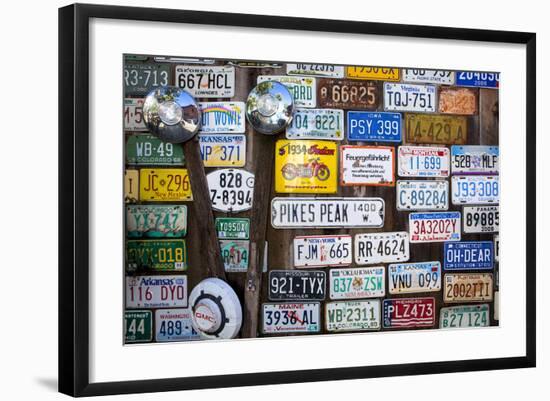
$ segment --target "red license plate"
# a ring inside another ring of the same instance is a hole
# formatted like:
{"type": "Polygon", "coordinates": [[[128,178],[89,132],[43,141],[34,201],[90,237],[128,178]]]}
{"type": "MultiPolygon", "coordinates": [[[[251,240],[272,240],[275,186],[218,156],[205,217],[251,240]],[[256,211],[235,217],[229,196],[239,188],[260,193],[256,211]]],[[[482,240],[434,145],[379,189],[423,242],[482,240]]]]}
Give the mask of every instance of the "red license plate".
{"type": "Polygon", "coordinates": [[[427,297],[429,298],[409,298],[389,299],[383,300],[383,322],[384,328],[399,328],[422,327],[432,327],[435,323],[435,298],[427,297]]]}

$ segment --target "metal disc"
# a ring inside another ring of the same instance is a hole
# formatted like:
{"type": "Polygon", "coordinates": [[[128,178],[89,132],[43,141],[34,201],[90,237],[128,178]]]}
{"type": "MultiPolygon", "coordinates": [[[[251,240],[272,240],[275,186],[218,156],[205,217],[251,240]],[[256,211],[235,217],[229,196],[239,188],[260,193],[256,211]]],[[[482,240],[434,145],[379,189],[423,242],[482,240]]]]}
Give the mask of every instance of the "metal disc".
{"type": "Polygon", "coordinates": [[[187,141],[195,136],[199,130],[201,119],[201,112],[194,98],[188,92],[176,87],[166,86],[152,90],[146,97],[143,106],[144,122],[152,134],[165,141],[173,143],[179,143],[187,141]]]}
{"type": "Polygon", "coordinates": [[[293,106],[293,98],[287,87],[276,81],[266,81],[257,85],[249,94],[246,104],[246,116],[249,123],[253,126],[255,130],[263,134],[273,135],[278,133],[285,129],[290,123],[292,119],[293,106]]]}

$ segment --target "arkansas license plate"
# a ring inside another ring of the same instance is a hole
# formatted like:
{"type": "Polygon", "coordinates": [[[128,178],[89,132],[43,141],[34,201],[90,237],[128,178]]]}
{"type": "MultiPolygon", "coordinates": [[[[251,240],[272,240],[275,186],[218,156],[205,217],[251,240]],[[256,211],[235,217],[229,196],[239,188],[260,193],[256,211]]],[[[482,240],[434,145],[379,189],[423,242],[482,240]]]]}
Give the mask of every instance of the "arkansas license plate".
{"type": "Polygon", "coordinates": [[[321,64],[307,64],[302,63],[298,64],[286,64],[286,71],[288,75],[310,75],[326,77],[343,78],[344,76],[344,67],[340,66],[321,64]]]}
{"type": "Polygon", "coordinates": [[[219,239],[249,239],[250,225],[250,218],[216,218],[215,224],[216,224],[217,235],[219,239]]]}
{"type": "Polygon", "coordinates": [[[352,244],[350,235],[322,235],[318,236],[296,236],[293,241],[294,266],[300,268],[310,268],[317,267],[350,265],[352,262],[352,244]]]}
{"type": "Polygon", "coordinates": [[[499,170],[499,146],[489,146],[469,145],[467,146],[451,146],[452,174],[498,174],[499,170]]]}
{"type": "Polygon", "coordinates": [[[160,276],[144,276],[126,277],[126,308],[147,308],[180,307],[187,307],[188,300],[187,285],[187,276],[183,275],[179,275],[167,276],[164,275],[160,276]]]}
{"type": "Polygon", "coordinates": [[[201,126],[199,132],[202,133],[214,133],[218,134],[223,133],[245,133],[245,106],[244,102],[199,102],[198,104],[201,111],[201,126]]]}
{"type": "Polygon", "coordinates": [[[147,269],[162,270],[187,270],[187,256],[185,239],[179,240],[128,240],[126,246],[127,250],[126,259],[126,263],[127,269],[131,271],[147,269]]]}
{"type": "Polygon", "coordinates": [[[499,231],[499,206],[463,206],[463,229],[465,233],[493,233],[499,231]]]}
{"type": "Polygon", "coordinates": [[[467,121],[466,117],[458,116],[430,115],[416,114],[405,114],[405,123],[406,141],[410,143],[441,144],[462,144],[466,143],[467,137],[467,121]]]}
{"type": "Polygon", "coordinates": [[[455,72],[451,71],[442,70],[424,69],[402,69],[404,82],[419,83],[428,83],[448,85],[453,85],[455,80],[455,72]]]}
{"type": "Polygon", "coordinates": [[[384,85],[384,110],[389,111],[433,112],[436,112],[436,87],[432,85],[419,85],[413,84],[391,83],[386,82],[384,85]]]}
{"type": "Polygon", "coordinates": [[[143,117],[143,108],[144,98],[124,98],[124,130],[133,132],[138,131],[147,131],[143,117]]]}
{"type": "Polygon", "coordinates": [[[432,180],[428,181],[420,180],[415,180],[407,181],[399,180],[397,183],[396,196],[397,210],[413,210],[417,211],[426,210],[448,210],[448,181],[442,180],[432,180]]]}
{"type": "Polygon", "coordinates": [[[347,145],[345,146],[340,146],[341,158],[340,181],[342,186],[366,185],[371,186],[395,186],[395,171],[394,164],[395,152],[393,147],[347,145]]]}
{"type": "Polygon", "coordinates": [[[158,64],[126,64],[124,67],[124,73],[125,95],[145,95],[154,88],[169,85],[169,78],[170,64],[158,64]]]}
{"type": "Polygon", "coordinates": [[[140,170],[140,201],[189,201],[193,199],[192,196],[191,187],[188,174],[187,169],[158,169],[144,168],[140,170]]]}
{"type": "Polygon", "coordinates": [[[175,67],[175,84],[188,92],[196,98],[230,98],[234,96],[235,82],[235,69],[231,66],[207,66],[185,65],[179,65],[175,67]]]}
{"type": "Polygon", "coordinates": [[[411,243],[430,242],[460,241],[461,235],[460,212],[433,212],[429,213],[409,213],[409,234],[411,243]]]}
{"type": "Polygon", "coordinates": [[[346,69],[346,78],[369,80],[395,81],[399,81],[400,77],[400,72],[399,68],[389,67],[360,66],[359,66],[347,66],[346,69]]]}
{"type": "Polygon", "coordinates": [[[398,174],[402,177],[448,177],[450,172],[449,155],[449,149],[445,147],[409,146],[398,146],[398,174]]]}
{"type": "Polygon", "coordinates": [[[319,107],[323,107],[343,109],[376,110],[380,101],[380,88],[377,83],[370,81],[357,81],[346,79],[329,79],[321,78],[318,83],[318,91],[319,107]]]}
{"type": "Polygon", "coordinates": [[[187,224],[187,206],[183,205],[130,205],[126,207],[126,225],[128,238],[136,238],[145,237],[152,238],[173,237],[180,238],[186,236],[187,224]]]}
{"type": "Polygon", "coordinates": [[[263,334],[290,333],[298,333],[303,332],[308,333],[320,331],[320,302],[312,302],[310,303],[264,303],[262,308],[263,324],[263,334]]]}
{"type": "Polygon", "coordinates": [[[247,272],[249,261],[249,240],[220,240],[221,254],[225,270],[228,272],[247,272]]]}
{"type": "Polygon", "coordinates": [[[329,270],[330,286],[330,299],[345,299],[366,298],[383,297],[385,294],[385,266],[378,266],[376,267],[355,268],[333,269],[329,270]]]}
{"type": "Polygon", "coordinates": [[[201,339],[199,335],[192,326],[192,314],[190,309],[186,308],[184,309],[159,309],[155,311],[155,329],[156,327],[155,340],[158,342],[181,341],[198,340],[201,339]]]}
{"type": "Polygon", "coordinates": [[[244,167],[246,160],[246,136],[243,134],[228,135],[208,134],[200,134],[198,135],[202,159],[205,167],[244,167]]]}
{"type": "Polygon", "coordinates": [[[277,75],[260,75],[257,80],[258,84],[267,81],[276,81],[286,86],[292,95],[294,100],[295,107],[313,108],[316,107],[317,100],[316,89],[316,78],[310,77],[305,77],[277,75]]]}
{"type": "Polygon", "coordinates": [[[499,176],[452,176],[452,203],[456,205],[467,204],[499,204],[499,176]]]}
{"type": "Polygon", "coordinates": [[[493,241],[473,241],[469,242],[444,243],[444,270],[492,270],[494,265],[494,256],[493,241]]]}
{"type": "Polygon", "coordinates": [[[499,88],[499,73],[476,72],[462,71],[458,71],[456,74],[457,77],[456,81],[456,85],[459,86],[481,87],[484,88],[499,88]]]}
{"type": "Polygon", "coordinates": [[[387,232],[383,233],[375,233],[359,234],[355,235],[355,263],[359,265],[395,262],[400,261],[407,261],[409,258],[409,240],[407,232],[387,232]]]}
{"type": "Polygon", "coordinates": [[[450,302],[454,303],[459,302],[477,302],[492,301],[493,297],[493,275],[489,273],[481,274],[472,273],[468,274],[444,274],[444,302],[450,302]]]}
{"type": "Polygon", "coordinates": [[[474,89],[450,87],[440,87],[438,99],[439,103],[438,109],[440,113],[456,114],[463,115],[473,115],[477,113],[478,101],[477,91],[474,89]]]}
{"type": "Polygon", "coordinates": [[[212,206],[214,210],[225,212],[239,212],[251,209],[252,205],[254,185],[254,175],[246,170],[234,169],[223,169],[213,171],[207,175],[207,180],[211,198],[212,206]]]}
{"type": "Polygon", "coordinates": [[[152,312],[148,310],[127,310],[124,315],[125,321],[125,328],[124,332],[125,338],[125,343],[129,343],[148,342],[152,340],[152,312]]]}
{"type": "Polygon", "coordinates": [[[343,140],[344,136],[344,111],[336,109],[298,109],[294,111],[291,123],[286,130],[286,139],[320,139],[343,140]]]}
{"type": "Polygon", "coordinates": [[[327,331],[337,332],[342,331],[378,330],[381,328],[380,317],[380,300],[358,300],[356,301],[349,301],[331,302],[326,304],[326,310],[325,323],[327,331]]]}
{"type": "Polygon", "coordinates": [[[401,113],[379,112],[348,111],[347,116],[348,140],[351,141],[379,142],[401,142],[402,138],[401,113]]]}
{"type": "Polygon", "coordinates": [[[440,311],[440,328],[460,328],[483,327],[488,327],[490,322],[489,309],[489,304],[482,304],[480,305],[465,305],[441,308],[440,311]]]}
{"type": "Polygon", "coordinates": [[[270,301],[287,300],[325,300],[326,274],[324,271],[309,271],[287,270],[273,270],[269,272],[268,296],[270,301]]]}
{"type": "Polygon", "coordinates": [[[390,264],[388,267],[388,272],[389,294],[404,294],[440,291],[441,287],[441,264],[437,261],[431,262],[422,262],[412,263],[390,264]]]}
{"type": "Polygon", "coordinates": [[[432,327],[435,323],[435,299],[430,297],[424,298],[409,298],[389,299],[383,300],[383,320],[384,328],[401,328],[424,327],[432,327]]]}
{"type": "Polygon", "coordinates": [[[165,142],[154,136],[147,134],[129,135],[126,145],[126,153],[127,163],[131,165],[159,165],[166,166],[177,165],[182,166],[184,162],[183,147],[179,144],[174,144],[165,142]]]}

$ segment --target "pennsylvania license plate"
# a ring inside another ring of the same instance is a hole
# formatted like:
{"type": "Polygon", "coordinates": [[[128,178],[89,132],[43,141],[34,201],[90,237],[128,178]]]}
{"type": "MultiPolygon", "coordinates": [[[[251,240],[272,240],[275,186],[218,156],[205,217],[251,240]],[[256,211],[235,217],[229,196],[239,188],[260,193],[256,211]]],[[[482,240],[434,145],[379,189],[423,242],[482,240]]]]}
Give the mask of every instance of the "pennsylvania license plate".
{"type": "Polygon", "coordinates": [[[453,85],[455,80],[455,72],[451,71],[444,70],[424,69],[403,69],[403,82],[420,83],[428,83],[448,85],[453,85]]]}
{"type": "Polygon", "coordinates": [[[373,186],[395,186],[395,175],[394,160],[395,151],[393,147],[347,145],[345,146],[340,146],[341,157],[340,182],[342,186],[354,186],[358,185],[373,186]]]}
{"type": "Polygon", "coordinates": [[[386,83],[384,85],[384,110],[389,111],[399,111],[422,112],[431,113],[436,112],[436,86],[430,85],[403,84],[401,83],[386,83]]]}
{"type": "Polygon", "coordinates": [[[437,261],[431,262],[422,262],[412,263],[390,264],[388,267],[388,272],[389,294],[403,294],[429,292],[435,292],[441,290],[441,264],[437,261]]]}
{"type": "Polygon", "coordinates": [[[193,199],[192,196],[191,187],[188,174],[187,169],[158,169],[144,168],[140,170],[140,201],[189,201],[193,199]]]}
{"type": "Polygon", "coordinates": [[[262,309],[262,332],[265,334],[291,333],[311,333],[320,331],[320,302],[311,302],[309,303],[264,303],[262,309]]]}
{"type": "Polygon", "coordinates": [[[466,143],[467,137],[467,121],[466,117],[456,116],[432,115],[412,114],[405,114],[405,123],[406,141],[410,143],[441,144],[462,144],[466,143]]]}
{"type": "Polygon", "coordinates": [[[476,72],[462,71],[458,71],[456,74],[456,85],[459,86],[480,87],[483,88],[499,88],[499,73],[476,72]]]}
{"type": "Polygon", "coordinates": [[[246,160],[246,136],[243,134],[228,135],[210,134],[198,134],[202,159],[205,167],[244,167],[246,160]]]}
{"type": "Polygon", "coordinates": [[[153,165],[170,166],[175,165],[182,166],[184,163],[183,149],[181,144],[174,144],[165,142],[154,136],[147,134],[129,135],[126,145],[126,155],[127,163],[131,165],[153,165]]]}
{"type": "Polygon", "coordinates": [[[196,98],[230,98],[234,96],[235,84],[235,70],[233,66],[208,66],[186,65],[178,65],[175,69],[175,84],[188,92],[196,98]]]}
{"type": "Polygon", "coordinates": [[[499,206],[463,206],[463,229],[465,233],[494,233],[499,231],[499,206]]]}
{"type": "Polygon", "coordinates": [[[143,98],[124,98],[124,130],[133,132],[138,131],[147,131],[143,117],[143,105],[144,101],[143,98]]]}
{"type": "Polygon", "coordinates": [[[148,342],[152,340],[152,312],[148,310],[127,310],[124,315],[125,321],[125,328],[124,332],[125,338],[125,343],[129,343],[148,342]]]}
{"type": "Polygon", "coordinates": [[[186,235],[187,225],[187,206],[183,205],[130,205],[126,207],[126,218],[127,238],[134,238],[146,237],[151,238],[165,238],[172,237],[181,238],[186,235]]]}
{"type": "Polygon", "coordinates": [[[183,275],[177,275],[167,276],[164,275],[160,276],[144,276],[126,277],[126,308],[154,308],[187,307],[188,300],[187,285],[187,276],[183,275]]]}
{"type": "Polygon", "coordinates": [[[330,299],[345,299],[366,298],[383,297],[385,294],[385,266],[378,266],[376,267],[354,268],[332,269],[329,272],[330,284],[330,299]]]}
{"type": "Polygon", "coordinates": [[[207,175],[207,180],[211,198],[212,206],[214,210],[225,212],[239,212],[251,209],[252,207],[254,184],[254,175],[246,170],[236,169],[223,169],[213,171],[207,175]]]}
{"type": "Polygon", "coordinates": [[[243,239],[241,240],[249,239],[250,227],[250,218],[216,218],[215,224],[216,224],[217,235],[219,239],[243,239]]]}
{"type": "Polygon", "coordinates": [[[346,69],[346,78],[369,80],[395,81],[399,81],[400,77],[400,72],[399,68],[389,67],[358,66],[347,66],[346,69]]]}
{"type": "Polygon", "coordinates": [[[348,111],[347,116],[348,140],[353,141],[378,142],[401,142],[402,138],[402,122],[400,113],[380,112],[348,111]]]}
{"type": "Polygon", "coordinates": [[[489,273],[481,274],[472,273],[468,274],[444,274],[444,302],[448,303],[465,302],[478,302],[493,301],[493,275],[489,273]]]}
{"type": "Polygon", "coordinates": [[[320,139],[343,140],[344,136],[344,111],[336,109],[295,109],[291,123],[286,130],[286,139],[320,139]]]}
{"type": "Polygon", "coordinates": [[[407,232],[385,232],[383,233],[375,233],[359,234],[355,235],[355,263],[359,265],[407,261],[409,258],[409,240],[407,232]]]}
{"type": "Polygon", "coordinates": [[[169,77],[170,65],[166,64],[126,64],[124,67],[124,73],[125,95],[145,95],[155,88],[165,86],[169,84],[169,77]]]}
{"type": "Polygon", "coordinates": [[[298,300],[318,300],[320,301],[325,299],[326,275],[325,271],[308,271],[286,270],[273,270],[269,272],[268,296],[270,301],[289,300],[295,301],[298,300]]]}
{"type": "Polygon", "coordinates": [[[198,104],[201,111],[201,126],[199,132],[202,133],[214,133],[218,134],[223,133],[245,133],[245,102],[199,102],[198,104]]]}
{"type": "Polygon", "coordinates": [[[448,210],[448,192],[449,186],[447,180],[432,180],[428,181],[422,180],[415,180],[407,181],[397,180],[396,199],[396,204],[397,210],[407,211],[408,210],[420,211],[441,210],[448,210]]]}
{"type": "Polygon", "coordinates": [[[322,235],[318,236],[298,236],[293,239],[294,266],[298,268],[310,268],[317,267],[350,265],[352,262],[352,244],[350,235],[322,235]]]}
{"type": "Polygon", "coordinates": [[[435,325],[435,299],[430,297],[424,298],[409,298],[389,299],[383,300],[383,320],[384,328],[401,328],[424,327],[431,327],[435,325]]]}
{"type": "Polygon", "coordinates": [[[126,169],[124,175],[124,195],[126,203],[133,203],[139,201],[139,171],[134,169],[126,169]]]}
{"type": "Polygon", "coordinates": [[[316,87],[316,78],[312,77],[302,77],[278,75],[259,75],[257,81],[258,84],[266,81],[276,81],[286,86],[292,95],[294,100],[295,107],[313,108],[316,107],[317,100],[316,87]]]}
{"type": "Polygon", "coordinates": [[[456,205],[467,204],[499,204],[499,176],[452,176],[452,203],[456,205]]]}
{"type": "Polygon", "coordinates": [[[440,328],[460,328],[483,327],[488,327],[490,322],[489,309],[489,304],[482,304],[480,305],[465,305],[441,308],[440,311],[440,328]]]}
{"type": "Polygon", "coordinates": [[[469,146],[451,146],[452,174],[498,174],[499,170],[499,146],[493,146],[467,145],[469,146]]]}
{"type": "Polygon", "coordinates": [[[380,300],[358,300],[356,301],[349,301],[331,302],[326,304],[326,311],[325,322],[326,330],[331,332],[346,331],[379,330],[381,326],[380,321],[380,300]]]}
{"type": "Polygon", "coordinates": [[[247,272],[249,261],[249,240],[220,240],[221,254],[225,270],[228,272],[247,272]]]}
{"type": "Polygon", "coordinates": [[[402,177],[423,177],[427,178],[438,177],[448,177],[450,172],[449,155],[449,149],[445,147],[409,146],[398,146],[398,174],[402,177]]]}
{"type": "Polygon", "coordinates": [[[126,256],[126,262],[127,270],[131,271],[148,269],[159,270],[187,270],[187,256],[185,239],[179,240],[128,240],[126,246],[127,251],[126,256]]]}
{"type": "Polygon", "coordinates": [[[461,216],[460,212],[433,212],[429,213],[409,213],[409,234],[411,243],[431,242],[460,241],[461,235],[461,226],[460,222],[461,216]]]}
{"type": "Polygon", "coordinates": [[[345,79],[327,79],[323,78],[318,80],[318,93],[319,107],[323,107],[343,109],[366,110],[375,110],[378,106],[381,94],[379,85],[371,81],[361,81],[345,79]]]}
{"type": "Polygon", "coordinates": [[[192,326],[192,313],[190,309],[187,308],[183,309],[159,309],[155,311],[155,340],[158,342],[181,341],[197,340],[201,339],[199,335],[192,326]]]}
{"type": "Polygon", "coordinates": [[[477,108],[478,102],[476,90],[467,88],[444,87],[440,87],[439,92],[439,112],[443,113],[465,115],[473,115],[477,113],[477,108]]]}
{"type": "Polygon", "coordinates": [[[444,243],[444,270],[492,270],[494,266],[494,256],[493,241],[473,241],[469,242],[444,243]]]}
{"type": "Polygon", "coordinates": [[[286,64],[286,71],[288,75],[311,75],[325,77],[344,78],[344,66],[339,66],[323,64],[309,64],[301,63],[299,64],[286,64]]]}

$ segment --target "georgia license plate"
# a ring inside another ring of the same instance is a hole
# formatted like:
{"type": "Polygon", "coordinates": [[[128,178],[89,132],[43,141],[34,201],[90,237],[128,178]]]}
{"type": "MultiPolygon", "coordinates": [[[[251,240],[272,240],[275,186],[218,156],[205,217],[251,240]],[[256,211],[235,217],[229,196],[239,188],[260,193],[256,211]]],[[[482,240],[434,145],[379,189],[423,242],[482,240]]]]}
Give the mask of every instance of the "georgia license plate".
{"type": "Polygon", "coordinates": [[[403,75],[403,82],[420,83],[428,83],[448,85],[453,85],[455,80],[455,73],[452,71],[443,70],[425,69],[402,69],[403,75]]]}
{"type": "Polygon", "coordinates": [[[201,156],[205,167],[244,167],[246,160],[246,136],[243,134],[228,135],[208,134],[198,134],[201,156]]]}
{"type": "Polygon", "coordinates": [[[430,297],[423,298],[409,298],[389,299],[383,300],[383,322],[384,328],[400,328],[423,327],[432,327],[435,323],[435,299],[430,297]]]}
{"type": "Polygon", "coordinates": [[[158,270],[187,270],[187,256],[185,240],[181,239],[179,240],[128,240],[126,246],[127,251],[126,258],[126,267],[130,271],[149,269],[158,270]]]}
{"type": "Polygon", "coordinates": [[[326,275],[325,271],[308,271],[286,270],[273,270],[269,272],[268,296],[270,301],[287,300],[318,300],[320,301],[325,299],[326,275]]]}
{"type": "Polygon", "coordinates": [[[384,110],[389,111],[433,112],[436,112],[436,87],[432,85],[419,85],[413,84],[391,83],[386,82],[384,85],[384,110]]]}
{"type": "Polygon", "coordinates": [[[133,132],[138,131],[147,131],[143,117],[143,108],[144,98],[124,98],[124,130],[133,132]]]}
{"type": "Polygon", "coordinates": [[[216,224],[217,235],[219,239],[240,239],[242,240],[249,239],[250,225],[250,218],[216,218],[215,224],[216,224]]]}
{"type": "Polygon", "coordinates": [[[420,211],[425,210],[448,210],[448,181],[444,180],[433,180],[428,181],[420,180],[408,181],[398,180],[396,192],[396,208],[403,211],[410,210],[420,211]]]}
{"type": "Polygon", "coordinates": [[[477,113],[477,103],[478,105],[477,92],[475,89],[450,87],[449,87],[439,87],[439,104],[438,108],[440,113],[456,114],[463,115],[473,115],[477,113]]]}
{"type": "Polygon", "coordinates": [[[452,176],[452,203],[456,205],[467,204],[499,204],[499,176],[452,176]]]}
{"type": "Polygon", "coordinates": [[[449,155],[449,149],[445,147],[409,146],[398,146],[398,175],[404,177],[448,177],[450,172],[449,155]]]}
{"type": "Polygon", "coordinates": [[[221,254],[225,270],[228,272],[247,272],[249,261],[249,240],[220,240],[221,254]]]}
{"type": "Polygon", "coordinates": [[[144,237],[153,238],[172,237],[181,238],[185,236],[187,228],[187,206],[183,205],[130,205],[126,207],[126,220],[127,234],[128,238],[137,238],[144,237]]]}
{"type": "Polygon", "coordinates": [[[379,330],[381,326],[380,319],[380,300],[358,300],[356,301],[349,301],[331,302],[326,304],[326,310],[325,323],[327,331],[349,331],[372,330],[379,330]]]}
{"type": "Polygon", "coordinates": [[[235,84],[235,70],[233,66],[207,66],[185,65],[179,65],[175,67],[175,84],[188,92],[193,96],[197,98],[230,98],[234,96],[235,84]]]}
{"type": "Polygon", "coordinates": [[[439,261],[431,262],[404,263],[396,264],[390,264],[388,267],[388,272],[389,294],[395,294],[420,293],[425,292],[433,292],[441,290],[441,265],[439,261]]]}
{"type": "Polygon", "coordinates": [[[354,79],[371,80],[394,81],[399,81],[400,77],[400,73],[399,68],[389,67],[360,66],[347,66],[346,69],[346,77],[354,79]]]}
{"type": "Polygon", "coordinates": [[[463,229],[465,233],[494,233],[499,231],[499,206],[463,206],[463,229]]]}
{"type": "Polygon", "coordinates": [[[430,212],[426,213],[409,213],[409,237],[410,243],[431,242],[460,241],[461,235],[461,227],[460,222],[461,216],[460,212],[430,212]]]}
{"type": "Polygon", "coordinates": [[[322,235],[318,236],[296,236],[293,241],[294,266],[300,268],[305,268],[350,265],[352,262],[352,244],[350,235],[322,235]]]}
{"type": "Polygon", "coordinates": [[[499,73],[481,72],[459,71],[456,74],[456,85],[459,86],[482,87],[483,88],[499,88],[499,73]]]}
{"type": "Polygon", "coordinates": [[[479,274],[473,273],[468,274],[444,274],[444,302],[448,303],[465,302],[477,302],[492,301],[493,297],[493,275],[490,273],[479,274]]]}
{"type": "Polygon", "coordinates": [[[187,287],[187,276],[183,275],[167,276],[164,275],[160,276],[142,276],[126,277],[126,308],[144,308],[187,307],[188,300],[187,287]]]}
{"type": "Polygon", "coordinates": [[[188,174],[187,169],[168,169],[144,168],[140,170],[140,201],[189,201],[193,199],[192,196],[191,187],[188,174]]]}
{"type": "Polygon", "coordinates": [[[320,302],[311,302],[309,303],[264,303],[262,309],[263,323],[263,334],[291,333],[297,333],[304,332],[308,333],[320,331],[320,302]]]}
{"type": "Polygon", "coordinates": [[[202,133],[214,133],[218,134],[223,133],[245,133],[245,102],[199,102],[198,105],[201,111],[201,126],[199,132],[202,133]]]}
{"type": "Polygon", "coordinates": [[[377,267],[354,268],[332,269],[329,271],[330,299],[345,299],[366,298],[383,297],[385,294],[385,266],[375,266],[377,267]]]}
{"type": "Polygon", "coordinates": [[[401,142],[402,138],[402,126],[400,113],[381,112],[348,111],[347,115],[348,141],[383,142],[401,142]]]}
{"type": "Polygon", "coordinates": [[[458,116],[430,115],[422,114],[405,114],[405,123],[406,141],[410,143],[441,144],[462,144],[466,143],[467,137],[467,121],[466,117],[458,116]]]}
{"type": "Polygon", "coordinates": [[[452,174],[498,174],[499,170],[499,146],[489,146],[469,145],[467,146],[451,146],[451,156],[452,174]]]}
{"type": "Polygon", "coordinates": [[[400,261],[407,261],[409,258],[409,241],[407,232],[386,232],[382,233],[373,233],[359,234],[355,235],[355,263],[359,265],[395,262],[400,261]]]}
{"type": "Polygon", "coordinates": [[[124,315],[125,321],[125,328],[124,332],[125,338],[125,343],[129,343],[148,342],[152,340],[152,312],[148,310],[127,310],[124,315]]]}
{"type": "Polygon", "coordinates": [[[274,228],[293,228],[297,229],[308,228],[333,228],[356,227],[382,227],[384,223],[384,200],[380,198],[273,198],[271,204],[271,223],[274,228]]]}
{"type": "Polygon", "coordinates": [[[336,109],[295,109],[291,123],[286,130],[286,139],[320,139],[343,140],[344,136],[344,111],[336,109]]]}
{"type": "Polygon", "coordinates": [[[170,65],[166,64],[156,63],[154,64],[128,64],[124,66],[124,73],[125,95],[145,95],[157,87],[169,85],[169,77],[170,65]]]}
{"type": "Polygon", "coordinates": [[[488,327],[490,322],[489,311],[489,304],[482,304],[480,305],[465,305],[441,308],[440,311],[440,328],[460,328],[483,327],[488,327]]]}
{"type": "Polygon", "coordinates": [[[346,145],[340,147],[341,157],[340,182],[342,186],[368,185],[369,186],[395,186],[394,158],[395,152],[393,147],[346,145]]]}
{"type": "Polygon", "coordinates": [[[139,171],[134,169],[126,169],[124,175],[124,195],[126,203],[131,203],[139,201],[139,171]]]}
{"type": "Polygon", "coordinates": [[[492,270],[494,265],[494,256],[493,241],[472,241],[470,242],[466,242],[444,243],[444,270],[492,270]]]}
{"type": "Polygon", "coordinates": [[[316,78],[310,77],[287,76],[281,75],[259,75],[257,81],[258,84],[266,81],[276,81],[286,86],[292,95],[294,100],[295,107],[313,108],[316,107],[317,100],[316,91],[316,78]]]}
{"type": "Polygon", "coordinates": [[[192,326],[192,313],[190,309],[187,308],[183,309],[157,309],[155,312],[155,340],[158,342],[181,341],[197,340],[201,339],[199,335],[192,326]]]}
{"type": "Polygon", "coordinates": [[[318,91],[319,107],[323,107],[343,109],[376,110],[380,101],[380,88],[377,83],[370,81],[357,81],[346,79],[329,79],[323,78],[318,80],[318,91]]]}
{"type": "Polygon", "coordinates": [[[321,64],[290,64],[290,63],[286,65],[286,71],[288,75],[310,75],[326,77],[343,78],[344,76],[344,67],[340,66],[321,64]]]}
{"type": "Polygon", "coordinates": [[[182,166],[184,162],[183,147],[179,144],[174,144],[165,142],[154,136],[147,134],[129,135],[126,145],[126,153],[127,163],[131,165],[160,165],[164,166],[177,165],[182,166]]]}
{"type": "Polygon", "coordinates": [[[251,209],[252,207],[254,184],[254,175],[246,170],[234,169],[223,169],[213,171],[207,175],[207,180],[211,198],[212,206],[214,210],[225,212],[239,212],[251,209]]]}

